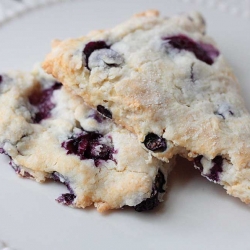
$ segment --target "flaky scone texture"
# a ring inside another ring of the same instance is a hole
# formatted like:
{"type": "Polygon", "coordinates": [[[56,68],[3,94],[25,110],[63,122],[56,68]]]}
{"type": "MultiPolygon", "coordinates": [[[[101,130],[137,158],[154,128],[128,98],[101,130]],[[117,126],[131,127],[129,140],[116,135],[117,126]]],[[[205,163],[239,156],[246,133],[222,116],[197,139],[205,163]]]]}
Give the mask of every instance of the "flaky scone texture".
{"type": "Polygon", "coordinates": [[[33,73],[13,72],[1,75],[0,90],[0,152],[6,154],[10,157],[12,166],[17,173],[24,177],[34,179],[39,182],[43,182],[47,179],[52,179],[66,185],[69,192],[56,199],[61,203],[81,208],[94,204],[100,212],[125,206],[136,206],[152,196],[157,195],[157,199],[161,200],[166,184],[167,174],[172,164],[165,164],[153,157],[142,148],[135,135],[116,125],[109,119],[104,117],[86,105],[80,97],[73,95],[52,78],[37,69],[33,73]],[[161,189],[158,193],[155,181],[159,173],[161,180],[161,189]]]}
{"type": "Polygon", "coordinates": [[[96,31],[78,39],[70,39],[62,42],[55,41],[51,52],[46,58],[43,64],[45,70],[57,78],[66,86],[82,97],[91,107],[103,106],[112,113],[112,117],[115,122],[122,125],[137,135],[142,145],[158,158],[167,162],[176,154],[180,154],[190,159],[194,159],[195,165],[208,179],[221,184],[225,187],[228,193],[239,198],[246,203],[250,203],[250,118],[239,92],[239,85],[234,75],[212,39],[205,34],[205,22],[199,13],[184,14],[166,18],[160,17],[158,11],[147,11],[134,17],[110,30],[96,31]]]}

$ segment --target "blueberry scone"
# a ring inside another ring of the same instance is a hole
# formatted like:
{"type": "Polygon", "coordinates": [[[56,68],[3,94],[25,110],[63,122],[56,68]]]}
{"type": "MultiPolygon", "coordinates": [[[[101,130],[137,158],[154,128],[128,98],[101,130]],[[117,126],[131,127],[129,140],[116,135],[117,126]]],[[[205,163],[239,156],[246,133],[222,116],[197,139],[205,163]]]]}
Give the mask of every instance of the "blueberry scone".
{"type": "Polygon", "coordinates": [[[137,211],[150,210],[160,202],[165,191],[167,174],[173,163],[165,164],[153,157],[141,147],[135,135],[116,125],[110,120],[84,104],[83,100],[61,87],[61,83],[46,75],[41,70],[37,70],[32,74],[17,72],[1,75],[0,82],[0,152],[9,156],[11,166],[22,177],[34,179],[39,182],[43,182],[48,178],[65,184],[69,192],[60,196],[57,201],[64,204],[82,208],[94,204],[100,212],[125,206],[134,206],[137,211]]]}
{"type": "Polygon", "coordinates": [[[184,14],[166,18],[160,17],[157,11],[148,11],[138,15],[110,30],[96,31],[78,39],[72,39],[60,42],[56,40],[53,45],[52,51],[46,58],[43,64],[45,70],[60,80],[63,84],[82,97],[90,105],[129,130],[137,135],[142,146],[158,158],[167,162],[175,155],[179,154],[193,161],[195,165],[207,179],[223,185],[229,194],[239,198],[246,203],[250,203],[250,118],[239,91],[239,85],[232,71],[225,61],[215,43],[206,33],[204,20],[200,14],[196,13],[184,14]]]}

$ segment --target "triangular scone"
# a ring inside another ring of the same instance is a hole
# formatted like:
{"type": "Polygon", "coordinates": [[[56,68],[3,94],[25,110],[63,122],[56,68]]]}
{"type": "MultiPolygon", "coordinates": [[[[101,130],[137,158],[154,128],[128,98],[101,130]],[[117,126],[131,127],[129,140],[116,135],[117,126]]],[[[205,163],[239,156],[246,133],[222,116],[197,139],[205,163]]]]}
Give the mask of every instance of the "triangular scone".
{"type": "Polygon", "coordinates": [[[212,39],[205,34],[205,23],[202,17],[197,13],[185,14],[168,18],[159,17],[157,11],[147,11],[110,30],[93,32],[86,36],[75,40],[57,41],[43,64],[44,70],[53,75],[79,95],[90,105],[136,134],[144,148],[149,150],[158,158],[167,161],[175,155],[180,154],[194,161],[196,166],[205,177],[224,186],[228,193],[239,198],[246,203],[250,203],[250,118],[239,92],[238,82],[212,39]]]}
{"type": "Polygon", "coordinates": [[[52,78],[40,71],[36,71],[32,74],[19,72],[3,74],[0,81],[0,152],[9,155],[11,165],[18,174],[24,177],[34,179],[40,182],[50,179],[64,183],[67,187],[69,192],[59,197],[57,201],[64,204],[82,208],[94,204],[100,212],[125,206],[134,206],[137,211],[150,210],[161,201],[165,190],[168,171],[170,170],[172,164],[165,164],[152,156],[141,147],[135,135],[115,124],[87,106],[80,97],[73,95],[52,78]]]}

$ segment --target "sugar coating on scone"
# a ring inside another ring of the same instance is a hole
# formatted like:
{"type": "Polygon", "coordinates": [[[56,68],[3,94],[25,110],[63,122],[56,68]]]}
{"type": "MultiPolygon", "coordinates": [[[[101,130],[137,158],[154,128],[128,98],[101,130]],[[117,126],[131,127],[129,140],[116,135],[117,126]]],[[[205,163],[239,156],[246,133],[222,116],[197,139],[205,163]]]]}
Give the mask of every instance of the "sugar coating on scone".
{"type": "Polygon", "coordinates": [[[201,15],[197,13],[184,14],[166,18],[160,17],[157,11],[149,11],[133,17],[126,22],[110,30],[93,32],[82,38],[54,42],[52,52],[48,55],[43,64],[45,70],[56,77],[66,86],[82,97],[91,107],[103,106],[117,124],[121,124],[137,135],[143,147],[151,152],[154,156],[167,162],[175,155],[179,154],[193,161],[205,177],[224,186],[228,193],[239,198],[246,203],[250,203],[250,118],[239,91],[239,85],[232,71],[225,61],[214,41],[206,35],[205,22],[201,15]]]}
{"type": "Polygon", "coordinates": [[[0,92],[0,152],[10,156],[10,163],[14,170],[22,177],[34,179],[39,182],[44,182],[47,178],[65,184],[69,192],[61,195],[56,201],[67,205],[84,208],[93,204],[97,207],[98,211],[103,212],[109,209],[120,208],[126,206],[133,206],[138,211],[150,210],[157,206],[165,191],[167,176],[172,164],[165,164],[153,157],[141,147],[135,135],[115,124],[109,119],[87,106],[80,97],[74,95],[65,89],[61,84],[38,68],[32,73],[13,72],[1,75],[0,92]]]}

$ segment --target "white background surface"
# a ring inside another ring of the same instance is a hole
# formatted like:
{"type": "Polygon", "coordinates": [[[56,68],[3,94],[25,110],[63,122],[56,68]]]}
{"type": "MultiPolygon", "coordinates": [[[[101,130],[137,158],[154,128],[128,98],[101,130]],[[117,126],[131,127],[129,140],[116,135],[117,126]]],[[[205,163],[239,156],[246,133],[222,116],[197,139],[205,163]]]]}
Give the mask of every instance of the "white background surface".
{"type": "MultiPolygon", "coordinates": [[[[189,250],[228,249],[250,249],[249,233],[250,223],[250,207],[241,203],[238,199],[227,196],[221,187],[212,183],[201,177],[193,167],[185,161],[181,161],[170,176],[168,191],[163,204],[152,213],[137,213],[130,209],[112,212],[107,215],[100,215],[92,208],[83,210],[69,208],[58,204],[54,201],[65,188],[55,183],[38,184],[30,180],[24,180],[16,176],[13,170],[9,167],[7,158],[0,157],[0,239],[16,250],[74,250],[102,249],[137,250],[166,249],[170,250],[181,249],[189,250]]],[[[43,60],[44,56],[50,49],[50,41],[54,38],[76,37],[94,29],[111,27],[120,22],[130,17],[133,13],[140,12],[149,8],[158,8],[164,16],[195,9],[203,13],[207,21],[209,34],[215,38],[222,52],[227,57],[242,85],[243,95],[250,111],[250,22],[247,18],[214,8],[205,7],[197,1],[156,0],[152,1],[148,0],[118,1],[84,0],[60,4],[32,11],[10,21],[0,27],[0,72],[15,69],[30,70],[35,62],[43,60]]]]}

